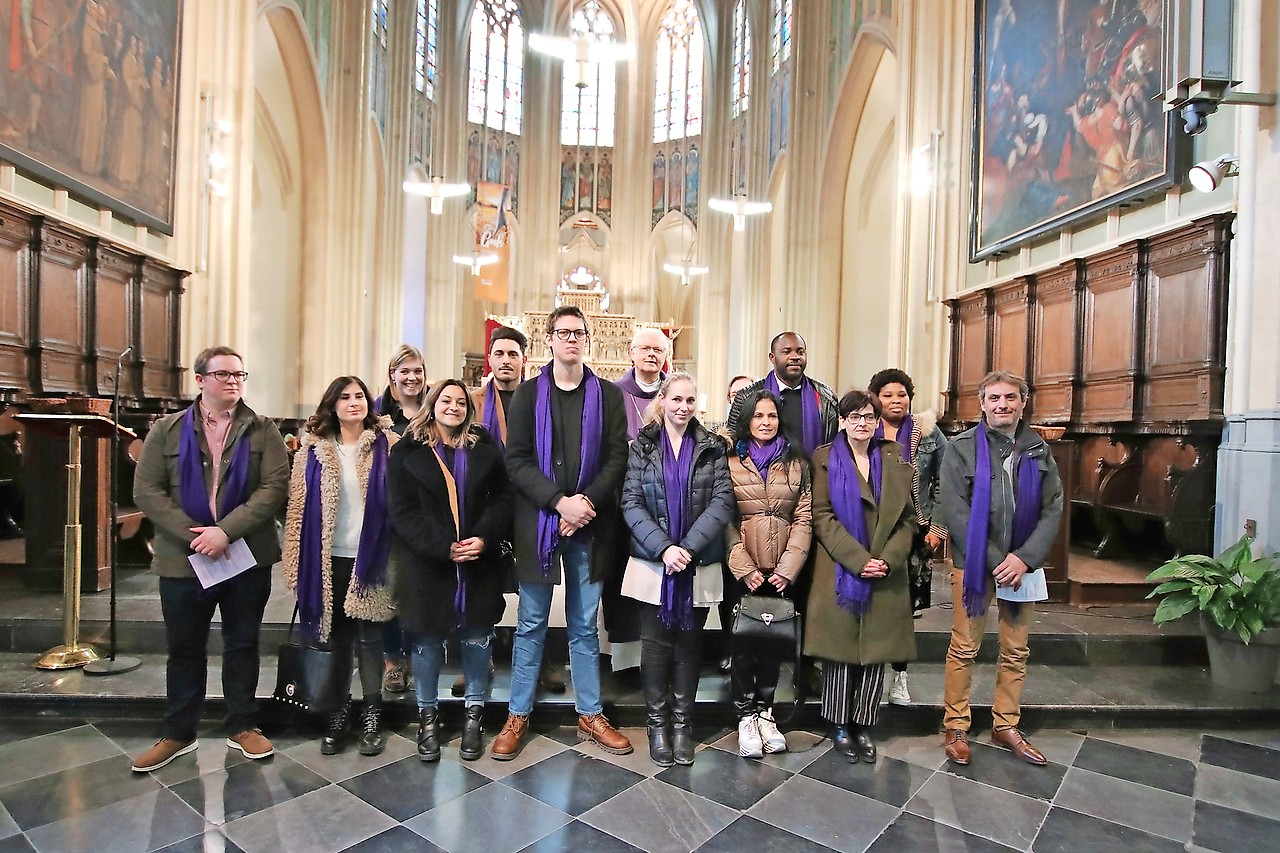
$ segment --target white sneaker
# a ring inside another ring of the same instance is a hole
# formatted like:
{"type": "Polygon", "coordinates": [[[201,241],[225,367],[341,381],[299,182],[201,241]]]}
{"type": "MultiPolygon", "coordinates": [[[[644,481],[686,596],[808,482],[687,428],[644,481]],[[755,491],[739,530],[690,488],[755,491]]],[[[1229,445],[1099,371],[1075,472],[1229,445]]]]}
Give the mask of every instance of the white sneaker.
{"type": "Polygon", "coordinates": [[[911,705],[912,701],[907,684],[907,671],[897,672],[896,673],[888,694],[888,703],[902,706],[911,705]]]}
{"type": "Polygon", "coordinates": [[[739,743],[739,755],[746,758],[761,758],[763,753],[763,745],[756,715],[741,718],[738,729],[739,743]]]}
{"type": "Polygon", "coordinates": [[[788,748],[786,739],[778,729],[772,717],[771,709],[761,712],[757,717],[757,726],[763,745],[763,753],[768,754],[774,754],[786,752],[788,748]]]}

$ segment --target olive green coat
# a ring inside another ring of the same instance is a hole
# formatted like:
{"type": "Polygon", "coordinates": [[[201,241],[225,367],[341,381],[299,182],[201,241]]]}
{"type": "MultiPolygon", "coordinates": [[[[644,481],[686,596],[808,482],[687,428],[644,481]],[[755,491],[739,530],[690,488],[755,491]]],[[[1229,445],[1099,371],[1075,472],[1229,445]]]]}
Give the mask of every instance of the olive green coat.
{"type": "MultiPolygon", "coordinates": [[[[829,473],[830,444],[820,447],[814,454],[812,521],[816,543],[813,581],[805,614],[804,651],[809,656],[855,664],[872,664],[913,660],[916,652],[907,566],[908,557],[918,525],[912,501],[912,468],[902,461],[901,452],[895,442],[885,442],[882,450],[883,468],[881,502],[877,508],[869,483],[859,475],[865,516],[871,535],[871,550],[866,550],[835,517],[832,507],[829,473]],[[860,619],[838,605],[835,596],[836,562],[857,573],[872,556],[888,563],[888,573],[884,578],[872,580],[872,594],[867,613],[860,619]]],[[[845,440],[842,433],[835,440],[845,440]]]]}

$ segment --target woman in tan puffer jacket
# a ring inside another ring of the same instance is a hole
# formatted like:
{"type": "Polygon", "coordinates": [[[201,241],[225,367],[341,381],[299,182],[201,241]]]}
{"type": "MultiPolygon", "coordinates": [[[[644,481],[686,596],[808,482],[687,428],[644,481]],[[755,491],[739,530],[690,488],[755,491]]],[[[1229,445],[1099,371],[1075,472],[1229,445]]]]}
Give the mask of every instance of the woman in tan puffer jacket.
{"type": "MultiPolygon", "coordinates": [[[[738,509],[738,523],[729,528],[729,570],[753,595],[786,595],[803,570],[811,543],[811,476],[808,462],[782,432],[779,399],[763,388],[748,401],[744,411],[751,414],[739,421],[729,467],[738,509]]],[[[773,719],[772,709],[781,660],[788,650],[734,643],[731,656],[731,680],[733,700],[739,716],[739,753],[745,757],[759,757],[764,753],[784,752],[788,748],[773,719]]]]}

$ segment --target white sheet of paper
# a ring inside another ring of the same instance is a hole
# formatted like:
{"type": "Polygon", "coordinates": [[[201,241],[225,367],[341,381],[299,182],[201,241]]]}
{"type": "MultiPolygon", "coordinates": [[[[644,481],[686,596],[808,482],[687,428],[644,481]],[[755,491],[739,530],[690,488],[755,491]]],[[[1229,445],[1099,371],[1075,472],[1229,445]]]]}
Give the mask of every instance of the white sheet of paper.
{"type": "Polygon", "coordinates": [[[1013,602],[1033,602],[1047,600],[1048,596],[1046,576],[1042,568],[1028,572],[1023,575],[1019,589],[1015,591],[1012,586],[997,586],[996,595],[998,599],[1013,602]]]}
{"type": "Polygon", "coordinates": [[[207,589],[212,586],[244,572],[256,566],[256,561],[245,540],[241,538],[230,543],[226,552],[220,558],[213,558],[193,552],[188,559],[202,587],[207,589]]]}

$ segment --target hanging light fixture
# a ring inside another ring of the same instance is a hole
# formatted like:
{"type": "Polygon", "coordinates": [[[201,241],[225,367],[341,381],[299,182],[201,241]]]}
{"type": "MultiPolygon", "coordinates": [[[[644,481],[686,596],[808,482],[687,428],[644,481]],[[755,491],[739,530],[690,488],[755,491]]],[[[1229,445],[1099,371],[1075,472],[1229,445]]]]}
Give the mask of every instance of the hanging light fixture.
{"type": "Polygon", "coordinates": [[[733,216],[734,230],[740,232],[745,230],[746,217],[770,212],[772,208],[772,202],[756,202],[750,201],[745,193],[736,193],[729,199],[719,199],[713,198],[708,200],[708,207],[719,212],[728,213],[733,216]]]}
{"type": "Polygon", "coordinates": [[[469,267],[471,275],[479,277],[482,267],[495,263],[499,260],[499,256],[491,252],[484,252],[478,248],[474,252],[466,254],[457,254],[453,256],[453,263],[469,267]]]}
{"type": "Polygon", "coordinates": [[[441,215],[443,211],[443,203],[446,198],[459,196],[467,194],[471,188],[470,184],[464,183],[445,183],[444,178],[440,176],[435,176],[425,181],[406,181],[402,184],[404,191],[414,194],[424,196],[430,199],[430,212],[435,215],[441,215]]]}
{"type": "Polygon", "coordinates": [[[531,49],[575,65],[574,84],[577,88],[586,88],[588,84],[588,70],[590,65],[614,64],[635,58],[636,50],[633,44],[599,40],[593,37],[590,31],[572,35],[574,11],[571,3],[569,16],[571,35],[566,37],[532,33],[528,36],[528,44],[531,49]]]}
{"type": "Polygon", "coordinates": [[[683,258],[677,263],[667,262],[663,264],[663,270],[674,275],[679,275],[681,286],[689,286],[693,277],[705,275],[709,272],[709,267],[702,265],[696,265],[693,260],[693,238],[690,234],[690,239],[683,258]]]}

